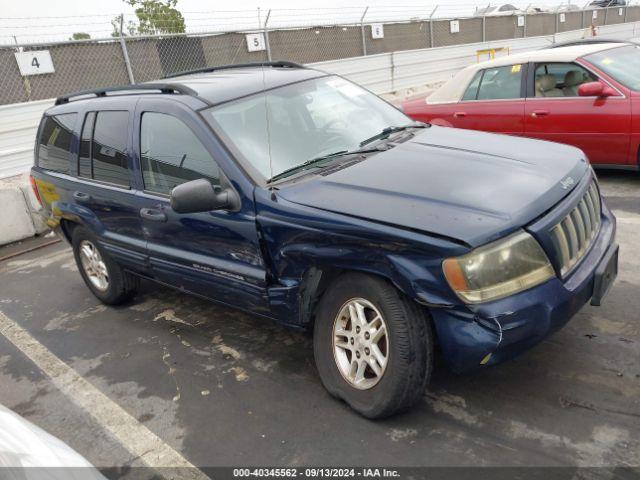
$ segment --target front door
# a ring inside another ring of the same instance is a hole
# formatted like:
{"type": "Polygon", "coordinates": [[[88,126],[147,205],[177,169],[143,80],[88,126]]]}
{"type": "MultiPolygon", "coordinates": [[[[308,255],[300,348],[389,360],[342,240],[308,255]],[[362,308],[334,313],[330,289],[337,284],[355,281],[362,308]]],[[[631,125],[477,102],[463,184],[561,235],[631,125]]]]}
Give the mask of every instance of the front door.
{"type": "Polygon", "coordinates": [[[604,98],[578,96],[578,88],[582,83],[600,80],[597,76],[577,63],[548,63],[535,65],[535,73],[529,85],[525,111],[525,136],[572,145],[583,150],[593,165],[626,165],[629,161],[628,153],[630,140],[631,116],[630,100],[622,94],[604,98]]]}
{"type": "Polygon", "coordinates": [[[136,110],[136,135],[142,183],[138,201],[152,270],[155,278],[164,283],[228,304],[258,313],[267,313],[266,273],[258,241],[253,198],[241,196],[242,204],[238,211],[213,211],[189,214],[178,214],[170,208],[169,195],[174,186],[188,181],[205,178],[218,188],[234,185],[222,170],[207,145],[212,141],[206,126],[177,102],[141,99],[136,110]]]}

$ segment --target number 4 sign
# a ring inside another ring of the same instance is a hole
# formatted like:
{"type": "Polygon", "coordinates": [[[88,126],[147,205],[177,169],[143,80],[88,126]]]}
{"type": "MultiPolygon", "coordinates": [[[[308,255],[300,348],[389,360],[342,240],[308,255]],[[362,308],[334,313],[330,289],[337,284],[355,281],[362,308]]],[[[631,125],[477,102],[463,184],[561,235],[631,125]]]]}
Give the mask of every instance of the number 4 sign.
{"type": "Polygon", "coordinates": [[[54,68],[50,53],[47,49],[38,51],[16,52],[15,56],[20,72],[22,76],[36,75],[50,73],[54,73],[54,68]]]}

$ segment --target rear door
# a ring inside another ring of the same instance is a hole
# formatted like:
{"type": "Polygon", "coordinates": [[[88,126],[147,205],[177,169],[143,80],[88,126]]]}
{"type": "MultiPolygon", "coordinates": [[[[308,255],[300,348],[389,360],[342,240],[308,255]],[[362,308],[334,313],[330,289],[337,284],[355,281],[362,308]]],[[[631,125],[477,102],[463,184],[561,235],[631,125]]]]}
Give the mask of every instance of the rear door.
{"type": "Polygon", "coordinates": [[[582,149],[594,165],[626,165],[629,160],[628,155],[631,126],[631,107],[629,98],[617,88],[618,96],[603,98],[578,96],[579,84],[598,80],[610,84],[577,63],[566,62],[564,63],[541,63],[530,66],[533,74],[527,88],[527,97],[525,111],[525,136],[569,144],[582,149]],[[553,77],[556,87],[549,89],[535,87],[548,83],[553,77]],[[546,96],[552,92],[554,96],[546,96]]]}
{"type": "Polygon", "coordinates": [[[204,178],[210,181],[216,188],[231,186],[238,191],[234,179],[227,176],[219,161],[221,150],[212,148],[213,135],[203,121],[179,103],[169,100],[155,100],[143,98],[139,101],[136,113],[136,149],[139,153],[141,191],[138,195],[139,214],[142,218],[153,276],[161,281],[224,303],[235,305],[259,313],[267,313],[266,272],[259,246],[253,198],[240,194],[242,205],[238,211],[222,210],[188,214],[175,213],[170,207],[169,196],[173,187],[187,181],[204,178]]]}
{"type": "Polygon", "coordinates": [[[83,112],[77,167],[77,177],[72,194],[73,201],[77,206],[76,211],[83,221],[99,238],[100,242],[115,260],[124,266],[140,273],[147,273],[146,243],[142,230],[142,222],[135,204],[135,192],[132,186],[130,131],[133,123],[133,111],[128,109],[132,103],[120,99],[110,102],[114,109],[91,109],[83,112]]]}
{"type": "Polygon", "coordinates": [[[447,106],[451,109],[446,119],[453,127],[517,135],[522,135],[524,131],[524,95],[526,72],[526,64],[515,64],[513,65],[487,68],[478,72],[472,80],[459,103],[447,106]]]}

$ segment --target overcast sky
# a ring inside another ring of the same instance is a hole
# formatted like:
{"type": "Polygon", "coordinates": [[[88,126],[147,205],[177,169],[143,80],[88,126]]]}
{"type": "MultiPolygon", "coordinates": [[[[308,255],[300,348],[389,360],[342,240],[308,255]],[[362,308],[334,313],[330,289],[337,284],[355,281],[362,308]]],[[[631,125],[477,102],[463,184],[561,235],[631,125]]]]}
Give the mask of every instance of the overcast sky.
{"type": "MultiPolygon", "coordinates": [[[[263,22],[267,11],[273,9],[270,25],[317,25],[327,22],[353,22],[358,20],[365,6],[370,6],[367,20],[405,20],[413,17],[426,18],[435,6],[439,5],[436,15],[457,16],[472,15],[476,6],[485,6],[489,2],[478,0],[399,0],[392,2],[384,0],[235,0],[231,3],[207,0],[178,0],[178,8],[185,16],[188,32],[203,32],[222,29],[256,28],[259,17],[263,22]]],[[[108,36],[111,29],[110,20],[119,13],[125,13],[127,19],[135,20],[134,9],[121,0],[0,0],[0,43],[11,43],[15,35],[20,42],[51,41],[65,39],[74,32],[82,31],[90,33],[93,38],[108,36]]],[[[531,3],[538,6],[558,5],[561,0],[507,0],[512,4],[523,7],[531,3]]],[[[507,3],[493,0],[493,4],[507,3]]]]}

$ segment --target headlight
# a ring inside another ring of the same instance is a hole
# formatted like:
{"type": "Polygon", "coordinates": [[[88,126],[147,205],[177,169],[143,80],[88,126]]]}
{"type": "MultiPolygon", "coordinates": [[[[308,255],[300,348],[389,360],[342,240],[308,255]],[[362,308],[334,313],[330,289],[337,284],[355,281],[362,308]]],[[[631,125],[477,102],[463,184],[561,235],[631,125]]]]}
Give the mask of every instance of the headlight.
{"type": "Polygon", "coordinates": [[[467,254],[459,257],[446,259],[443,263],[443,268],[447,281],[460,298],[467,303],[480,303],[505,297],[522,291],[542,283],[553,277],[555,273],[546,255],[536,240],[526,232],[521,231],[502,239],[478,248],[467,254]]]}

